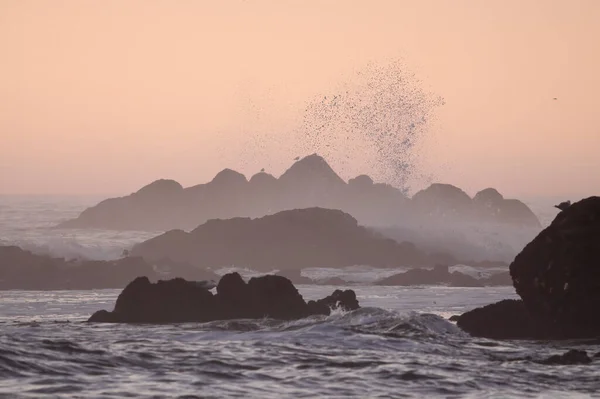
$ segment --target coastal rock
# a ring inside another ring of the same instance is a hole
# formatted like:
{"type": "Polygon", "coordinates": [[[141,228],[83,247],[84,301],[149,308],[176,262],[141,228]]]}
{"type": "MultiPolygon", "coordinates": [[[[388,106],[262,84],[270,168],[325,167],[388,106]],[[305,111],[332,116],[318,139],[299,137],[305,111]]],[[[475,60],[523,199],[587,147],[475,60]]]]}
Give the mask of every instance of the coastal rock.
{"type": "Polygon", "coordinates": [[[110,312],[102,310],[95,313],[90,317],[89,322],[122,323],[162,323],[205,322],[215,320],[225,320],[241,318],[270,318],[282,320],[292,320],[314,315],[329,315],[332,309],[352,310],[360,308],[353,291],[336,291],[330,296],[320,300],[306,303],[291,281],[281,276],[269,275],[252,278],[246,283],[238,273],[231,273],[224,276],[218,283],[216,296],[198,284],[181,279],[163,281],[153,284],[145,277],[140,277],[131,282],[118,297],[114,310],[110,312]]]}
{"type": "Polygon", "coordinates": [[[586,351],[572,349],[561,355],[553,355],[548,358],[541,361],[540,363],[548,365],[577,365],[588,364],[592,362],[592,359],[588,355],[586,351]]]}
{"type": "Polygon", "coordinates": [[[449,184],[442,184],[436,183],[423,190],[416,193],[412,199],[415,209],[422,214],[430,217],[443,218],[469,217],[473,210],[471,198],[463,191],[457,187],[449,184]]]}
{"type": "Polygon", "coordinates": [[[600,307],[600,197],[590,197],[573,204],[558,214],[552,223],[524,248],[510,265],[510,273],[515,288],[522,301],[503,301],[470,311],[461,316],[458,322],[459,327],[476,336],[504,339],[518,338],[527,339],[565,339],[592,338],[600,336],[600,319],[597,312],[600,307]]]}
{"type": "Polygon", "coordinates": [[[338,209],[351,214],[363,224],[373,226],[386,226],[392,224],[405,224],[408,219],[418,222],[428,218],[455,216],[462,218],[478,214],[476,210],[481,208],[487,219],[510,223],[540,225],[535,216],[523,203],[506,203],[499,193],[484,192],[473,200],[459,188],[450,185],[436,184],[418,193],[410,200],[403,191],[388,184],[376,183],[367,175],[361,175],[345,183],[321,156],[313,154],[298,160],[278,178],[263,172],[254,175],[248,182],[244,175],[230,169],[225,169],[218,173],[212,181],[186,188],[172,180],[161,179],[149,184],[131,195],[106,200],[82,212],[78,218],[59,224],[59,228],[98,228],[122,230],[144,230],[148,231],[178,229],[189,230],[211,219],[241,217],[258,217],[290,209],[318,207],[338,209]],[[493,207],[482,207],[477,205],[479,199],[493,203],[493,207]]]}
{"type": "Polygon", "coordinates": [[[353,217],[341,211],[318,208],[288,210],[256,219],[244,218],[236,218],[225,220],[211,220],[188,233],[181,231],[171,231],[134,246],[131,252],[132,256],[140,256],[149,261],[166,258],[210,268],[237,266],[248,267],[255,270],[268,271],[275,269],[300,269],[306,267],[341,267],[359,265],[368,265],[376,267],[390,267],[408,265],[417,265],[427,263],[427,256],[409,243],[401,243],[382,237],[359,225],[353,217]]]}
{"type": "Polygon", "coordinates": [[[600,308],[600,197],[591,197],[575,203],[557,215],[554,221],[526,246],[510,265],[510,271],[517,294],[522,298],[525,306],[534,319],[550,325],[557,335],[573,338],[577,337],[596,336],[600,334],[600,318],[597,313],[600,308]]]}
{"type": "Polygon", "coordinates": [[[540,335],[541,329],[536,328],[521,300],[504,300],[502,301],[469,311],[459,316],[457,320],[457,326],[463,330],[474,336],[495,339],[528,339],[540,335]]]}
{"type": "Polygon", "coordinates": [[[451,273],[448,266],[442,265],[436,265],[433,269],[417,268],[410,269],[405,272],[396,274],[380,280],[375,283],[376,285],[399,286],[426,285],[445,285],[453,287],[480,287],[496,285],[511,285],[511,280],[505,281],[509,273],[500,273],[489,278],[478,279],[469,275],[455,271],[451,273]]]}

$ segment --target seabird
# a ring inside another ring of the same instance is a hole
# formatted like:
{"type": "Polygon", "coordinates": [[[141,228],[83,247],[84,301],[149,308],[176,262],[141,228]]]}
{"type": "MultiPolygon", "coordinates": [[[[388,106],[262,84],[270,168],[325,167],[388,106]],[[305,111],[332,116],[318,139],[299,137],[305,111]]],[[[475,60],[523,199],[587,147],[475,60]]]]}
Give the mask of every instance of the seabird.
{"type": "Polygon", "coordinates": [[[571,201],[569,200],[567,201],[559,203],[561,204],[555,205],[553,206],[556,208],[557,208],[562,211],[566,210],[571,205],[571,201]]]}
{"type": "Polygon", "coordinates": [[[261,172],[265,172],[265,168],[263,168],[259,171],[261,172]]]}
{"type": "Polygon", "coordinates": [[[553,100],[557,100],[556,96],[555,98],[554,96],[553,100]]]}
{"type": "Polygon", "coordinates": [[[294,158],[294,161],[297,161],[301,158],[298,156],[294,158]]]}

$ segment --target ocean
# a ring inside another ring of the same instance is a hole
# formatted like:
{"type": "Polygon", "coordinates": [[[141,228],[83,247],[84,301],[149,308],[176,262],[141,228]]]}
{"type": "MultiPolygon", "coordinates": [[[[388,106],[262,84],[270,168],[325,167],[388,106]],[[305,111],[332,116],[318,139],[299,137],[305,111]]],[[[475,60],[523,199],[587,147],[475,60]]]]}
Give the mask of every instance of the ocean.
{"type": "MultiPolygon", "coordinates": [[[[599,341],[542,342],[536,341],[497,341],[470,337],[447,320],[450,316],[500,299],[516,297],[513,288],[379,287],[362,284],[352,286],[363,308],[353,312],[336,312],[328,317],[315,317],[292,322],[265,320],[242,320],[180,325],[97,325],[84,322],[94,311],[113,307],[120,290],[69,291],[0,291],[0,397],[63,398],[259,397],[263,398],[318,397],[397,398],[402,397],[593,397],[600,388],[596,365],[554,366],[540,364],[538,360],[576,348],[587,350],[590,355],[600,352],[599,341]]],[[[75,216],[101,199],[96,197],[0,197],[0,243],[18,245],[36,252],[57,256],[112,260],[126,248],[159,232],[120,232],[97,230],[52,230],[56,223],[75,216]]],[[[326,296],[339,287],[299,285],[298,289],[307,300],[326,296]]],[[[357,266],[345,272],[355,275],[355,281],[368,280],[369,275],[383,272],[357,266]]],[[[545,225],[552,219],[556,212],[541,202],[538,210],[530,204],[545,225]]],[[[316,274],[327,275],[328,270],[315,270],[316,274]]]]}

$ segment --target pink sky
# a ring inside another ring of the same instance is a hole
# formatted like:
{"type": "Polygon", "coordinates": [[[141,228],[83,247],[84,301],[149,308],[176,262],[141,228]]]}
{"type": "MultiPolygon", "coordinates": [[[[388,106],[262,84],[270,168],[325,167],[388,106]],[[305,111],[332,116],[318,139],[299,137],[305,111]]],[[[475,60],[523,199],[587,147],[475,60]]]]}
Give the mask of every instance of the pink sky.
{"type": "MultiPolygon", "coordinates": [[[[186,186],[210,180],[222,168],[231,167],[251,176],[262,167],[277,175],[290,165],[300,149],[292,137],[304,105],[314,97],[330,91],[369,62],[384,63],[397,57],[421,80],[423,87],[446,100],[421,147],[425,172],[434,173],[438,181],[456,184],[470,193],[493,185],[508,196],[537,195],[592,195],[600,192],[600,23],[600,0],[408,1],[303,1],[153,1],[48,1],[1,0],[0,13],[0,193],[86,193],[127,194],[158,178],[174,178],[186,186]],[[271,141],[252,145],[255,136],[271,141]]],[[[343,178],[351,178],[366,161],[359,158],[343,178]]]]}

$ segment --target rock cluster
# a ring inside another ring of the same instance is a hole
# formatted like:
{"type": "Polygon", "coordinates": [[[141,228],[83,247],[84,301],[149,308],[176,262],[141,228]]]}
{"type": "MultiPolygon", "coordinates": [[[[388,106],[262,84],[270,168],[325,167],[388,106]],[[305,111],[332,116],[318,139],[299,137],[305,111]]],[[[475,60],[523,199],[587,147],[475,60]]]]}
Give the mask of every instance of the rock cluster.
{"type": "Polygon", "coordinates": [[[483,190],[472,199],[459,188],[446,184],[435,184],[409,198],[400,190],[387,184],[375,183],[370,177],[363,175],[350,179],[348,183],[341,179],[322,157],[312,154],[299,160],[278,178],[261,171],[247,180],[244,175],[229,169],[220,172],[208,183],[185,188],[173,180],[158,180],[125,197],[108,199],[84,211],[75,219],[64,222],[58,227],[69,228],[100,228],[122,230],[153,230],[191,229],[211,219],[241,217],[259,217],[284,210],[315,207],[339,209],[349,213],[365,225],[376,226],[405,223],[410,219],[417,221],[446,219],[450,221],[476,220],[539,227],[539,221],[530,209],[520,201],[505,199],[494,189],[483,190]]]}
{"type": "Polygon", "coordinates": [[[414,268],[404,272],[396,274],[380,280],[375,283],[376,285],[391,286],[433,285],[445,285],[453,287],[475,287],[494,286],[511,285],[512,283],[509,274],[506,272],[497,273],[487,278],[476,278],[458,271],[450,272],[448,266],[444,265],[436,265],[433,269],[419,268],[414,268]]]}
{"type": "Polygon", "coordinates": [[[119,296],[112,312],[102,310],[95,313],[90,317],[89,322],[128,323],[167,323],[200,322],[247,318],[255,319],[266,318],[285,320],[299,319],[313,315],[329,315],[332,308],[339,308],[348,311],[358,309],[359,305],[354,292],[350,290],[343,291],[337,290],[330,296],[317,301],[306,302],[291,282],[283,276],[270,275],[252,278],[246,283],[238,273],[231,273],[223,276],[217,285],[215,294],[195,283],[180,278],[152,283],[145,277],[138,277],[126,287],[119,296]]]}

